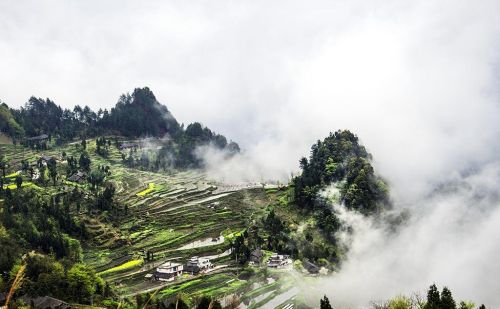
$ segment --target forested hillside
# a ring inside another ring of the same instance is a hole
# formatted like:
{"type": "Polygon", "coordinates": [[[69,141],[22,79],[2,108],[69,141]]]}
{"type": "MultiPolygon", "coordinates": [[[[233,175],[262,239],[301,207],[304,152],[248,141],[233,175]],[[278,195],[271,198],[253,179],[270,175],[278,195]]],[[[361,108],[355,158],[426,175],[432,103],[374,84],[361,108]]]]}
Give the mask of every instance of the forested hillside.
{"type": "Polygon", "coordinates": [[[17,123],[12,114],[10,110],[6,104],[0,101],[0,132],[7,135],[16,138],[21,138],[24,134],[24,129],[17,123]]]}
{"type": "MultiPolygon", "coordinates": [[[[32,97],[19,111],[1,104],[2,133],[13,136],[15,143],[0,146],[0,297],[12,291],[14,307],[23,305],[48,296],[66,304],[83,304],[109,308],[235,308],[239,307],[315,308],[318,302],[317,296],[297,289],[304,282],[313,284],[318,276],[330,276],[341,268],[349,247],[340,240],[352,229],[339,215],[339,206],[366,216],[378,215],[390,206],[388,185],[373,169],[371,156],[355,134],[347,130],[337,131],[311,146],[310,157],[298,160],[301,172],[285,185],[266,183],[224,184],[211,181],[198,168],[203,167],[203,161],[196,153],[197,147],[210,145],[231,154],[239,152],[239,146],[196,122],[183,128],[147,87],[122,96],[114,108],[96,113],[87,108],[62,109],[53,102],[32,97]],[[182,273],[167,282],[162,281],[157,267],[164,265],[187,265],[200,256],[211,261],[212,266],[198,273],[182,273]]],[[[456,308],[450,301],[452,293],[445,289],[439,297],[433,287],[425,309],[456,308]],[[437,305],[445,299],[449,307],[437,305]]],[[[414,299],[401,296],[384,303],[381,308],[414,308],[414,299]]],[[[321,308],[332,308],[325,296],[320,302],[321,308]]]]}
{"type": "MultiPolygon", "coordinates": [[[[280,308],[317,308],[318,296],[296,286],[314,284],[319,277],[328,276],[338,271],[349,248],[339,241],[339,232],[349,233],[350,227],[339,219],[335,207],[341,204],[366,216],[377,214],[389,206],[387,184],[372,170],[371,157],[355,135],[347,130],[335,132],[312,146],[309,159],[300,159],[302,172],[286,185],[255,183],[239,185],[215,183],[198,170],[189,169],[191,160],[199,160],[193,154],[195,145],[212,143],[214,147],[238,152],[238,147],[195,122],[186,128],[178,127],[177,140],[169,139],[162,147],[152,147],[140,138],[111,135],[92,138],[76,138],[67,142],[60,139],[60,132],[52,130],[50,138],[0,146],[0,297],[12,291],[13,307],[26,305],[47,295],[67,304],[84,304],[110,308],[239,308],[275,307],[280,308]],[[159,265],[183,265],[198,257],[210,259],[212,266],[198,273],[185,272],[166,282],[157,278],[159,265]],[[173,148],[184,163],[165,172],[161,165],[166,164],[173,148]],[[271,260],[282,257],[283,266],[273,267],[271,260]],[[337,191],[333,199],[323,193],[328,190],[337,191]]],[[[391,303],[404,305],[410,309],[411,298],[398,297],[379,308],[393,308],[391,303]]],[[[321,308],[331,308],[326,297],[321,300],[321,308]]],[[[155,128],[166,133],[173,127],[163,125],[155,128]]],[[[42,120],[28,130],[46,125],[42,120]]],[[[92,129],[81,123],[80,132],[92,129]]],[[[429,304],[438,302],[433,298],[429,304]]]]}
{"type": "MultiPolygon", "coordinates": [[[[197,122],[191,123],[185,129],[183,124],[179,123],[166,107],[157,101],[153,93],[148,87],[135,89],[132,94],[123,94],[114,107],[110,111],[106,109],[95,112],[88,107],[75,106],[72,110],[62,108],[50,99],[31,97],[25,105],[19,109],[9,109],[5,103],[0,108],[0,128],[2,132],[12,137],[15,142],[21,142],[25,139],[37,138],[42,135],[47,135],[49,140],[53,139],[59,144],[70,141],[76,138],[81,139],[92,138],[100,136],[112,136],[132,139],[153,137],[158,139],[155,144],[166,149],[159,153],[159,161],[169,161],[165,164],[181,168],[196,168],[201,167],[202,161],[195,156],[194,150],[199,146],[212,145],[231,154],[240,151],[238,144],[232,141],[228,142],[225,136],[213,132],[208,128],[197,122]]],[[[44,147],[45,142],[31,144],[35,147],[44,147]]]]}
{"type": "Polygon", "coordinates": [[[313,209],[321,206],[318,197],[318,192],[328,185],[335,182],[340,190],[340,200],[350,209],[354,209],[366,214],[375,212],[388,205],[388,188],[383,179],[376,175],[371,164],[371,156],[366,150],[364,146],[360,145],[358,137],[349,131],[345,130],[332,133],[322,141],[318,141],[312,146],[309,160],[305,158],[300,159],[301,174],[293,179],[295,201],[299,206],[313,209]]]}

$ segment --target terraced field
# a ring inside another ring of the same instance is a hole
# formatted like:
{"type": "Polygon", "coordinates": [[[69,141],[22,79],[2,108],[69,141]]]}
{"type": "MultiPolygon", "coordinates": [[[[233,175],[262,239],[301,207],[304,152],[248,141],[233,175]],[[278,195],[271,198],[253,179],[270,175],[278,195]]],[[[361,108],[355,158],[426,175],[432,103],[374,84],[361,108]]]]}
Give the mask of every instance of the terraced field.
{"type": "MultiPolygon", "coordinates": [[[[167,299],[181,292],[193,299],[203,294],[225,299],[237,293],[244,301],[241,307],[257,308],[273,301],[278,296],[291,290],[294,280],[286,272],[269,274],[266,269],[244,269],[230,258],[232,237],[247,227],[249,222],[262,216],[274,195],[267,194],[262,184],[248,184],[228,185],[212,182],[204,173],[197,171],[179,172],[174,174],[156,173],[127,168],[122,162],[120,151],[112,146],[107,159],[94,153],[95,141],[88,141],[87,148],[93,166],[102,165],[111,167],[111,175],[107,177],[107,181],[113,182],[116,188],[116,200],[127,213],[114,225],[107,218],[107,214],[89,214],[72,210],[85,222],[91,241],[84,242],[84,261],[95,267],[102,277],[112,284],[117,292],[125,297],[141,293],[150,292],[167,299]],[[195,276],[184,276],[169,283],[154,281],[144,278],[159,265],[169,260],[184,263],[193,255],[210,257],[216,267],[211,273],[195,276]]],[[[14,166],[26,159],[33,163],[42,155],[58,157],[59,174],[64,175],[65,160],[62,156],[63,151],[69,156],[79,157],[78,143],[74,143],[38,152],[19,146],[0,144],[0,149],[14,166]]],[[[74,183],[64,182],[65,176],[61,176],[59,180],[65,184],[64,188],[47,185],[44,189],[49,195],[64,190],[72,190],[74,183]]],[[[90,194],[89,185],[84,183],[78,186],[90,194]]]]}

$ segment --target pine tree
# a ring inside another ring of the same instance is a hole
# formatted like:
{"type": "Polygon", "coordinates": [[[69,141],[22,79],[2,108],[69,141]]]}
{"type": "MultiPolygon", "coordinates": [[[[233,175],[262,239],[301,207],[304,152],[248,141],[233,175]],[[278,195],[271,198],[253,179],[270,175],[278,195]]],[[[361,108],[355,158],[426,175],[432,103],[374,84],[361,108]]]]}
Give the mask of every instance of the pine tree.
{"type": "Polygon", "coordinates": [[[441,294],[441,298],[440,303],[441,301],[440,308],[443,309],[456,309],[456,304],[452,296],[452,294],[450,290],[446,287],[444,287],[441,294]]]}
{"type": "Polygon", "coordinates": [[[440,298],[440,294],[435,284],[434,284],[430,286],[430,287],[427,294],[427,302],[425,305],[424,309],[440,309],[440,304],[441,302],[440,298]]]}
{"type": "Polygon", "coordinates": [[[332,305],[331,307],[329,300],[326,295],[320,300],[320,309],[332,309],[332,305]]]}

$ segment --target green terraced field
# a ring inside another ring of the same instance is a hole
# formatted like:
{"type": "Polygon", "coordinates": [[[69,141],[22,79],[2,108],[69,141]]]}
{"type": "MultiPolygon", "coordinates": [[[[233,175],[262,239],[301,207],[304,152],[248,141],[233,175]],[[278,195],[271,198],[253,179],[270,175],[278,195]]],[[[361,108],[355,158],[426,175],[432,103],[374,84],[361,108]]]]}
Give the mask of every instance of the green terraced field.
{"type": "MultiPolygon", "coordinates": [[[[104,215],[90,216],[84,212],[76,213],[85,223],[92,239],[84,244],[84,262],[94,266],[105,279],[112,284],[117,292],[127,296],[159,290],[158,297],[169,297],[181,292],[191,300],[203,294],[223,298],[237,293],[252,309],[264,304],[282,291],[283,287],[278,290],[274,289],[277,285],[287,286],[287,273],[273,274],[277,281],[267,284],[265,270],[257,269],[252,277],[243,279],[239,275],[246,270],[232,260],[227,254],[233,239],[246,229],[250,221],[263,215],[276,193],[277,189],[251,188],[220,188],[201,172],[193,171],[170,174],[150,172],[127,168],[122,164],[120,151],[111,146],[108,158],[95,155],[95,141],[88,141],[87,148],[93,165],[103,165],[111,167],[111,175],[106,178],[116,186],[116,201],[123,206],[127,206],[128,214],[120,219],[119,224],[110,224],[104,215]],[[146,275],[152,273],[157,266],[168,260],[184,263],[193,255],[202,256],[220,256],[211,260],[216,266],[225,265],[212,273],[195,277],[185,276],[167,284],[146,279],[146,275]],[[226,238],[221,243],[213,243],[209,240],[222,235],[226,238]],[[154,258],[147,260],[146,251],[152,253],[154,258]]],[[[57,157],[61,181],[68,188],[78,187],[89,192],[90,187],[88,183],[77,184],[66,181],[63,170],[66,163],[61,154],[65,152],[67,156],[78,156],[77,144],[69,144],[59,147],[52,146],[48,151],[38,152],[17,146],[3,144],[0,148],[7,158],[16,165],[23,160],[35,161],[42,155],[57,157]]],[[[44,189],[49,195],[58,192],[48,181],[44,189]]],[[[12,166],[10,177],[17,176],[16,167],[12,166]]],[[[26,179],[22,186],[35,186],[26,179]]]]}

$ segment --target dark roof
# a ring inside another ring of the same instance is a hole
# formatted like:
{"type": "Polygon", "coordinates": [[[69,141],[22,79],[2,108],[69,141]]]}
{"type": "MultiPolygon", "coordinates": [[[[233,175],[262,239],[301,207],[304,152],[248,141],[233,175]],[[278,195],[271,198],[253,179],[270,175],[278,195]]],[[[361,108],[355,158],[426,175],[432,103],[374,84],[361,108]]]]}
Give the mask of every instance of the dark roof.
{"type": "Polygon", "coordinates": [[[68,181],[77,182],[84,181],[86,174],[80,171],[76,173],[67,178],[68,181]]]}
{"type": "Polygon", "coordinates": [[[71,305],[61,300],[48,296],[42,296],[44,297],[39,297],[33,298],[23,297],[24,302],[29,305],[34,304],[32,305],[36,308],[45,309],[50,309],[48,308],[55,309],[70,309],[71,305]]]}
{"type": "Polygon", "coordinates": [[[260,262],[262,259],[264,255],[261,249],[257,249],[253,251],[252,251],[249,258],[251,262],[260,262]]]}
{"type": "Polygon", "coordinates": [[[320,268],[316,265],[312,263],[309,261],[305,260],[303,263],[304,268],[310,273],[319,273],[320,268]]]}
{"type": "Polygon", "coordinates": [[[263,255],[263,253],[261,249],[257,249],[251,252],[251,256],[262,257],[263,255]]]}
{"type": "Polygon", "coordinates": [[[42,157],[41,155],[41,159],[45,161],[49,161],[55,157],[51,156],[47,156],[43,155],[42,157]]]}
{"type": "Polygon", "coordinates": [[[47,134],[43,134],[38,136],[27,138],[25,139],[28,140],[33,141],[37,140],[41,140],[48,139],[49,136],[47,134]]]}
{"type": "Polygon", "coordinates": [[[129,143],[122,143],[120,146],[120,148],[131,148],[138,147],[138,145],[137,144],[129,143]]]}

